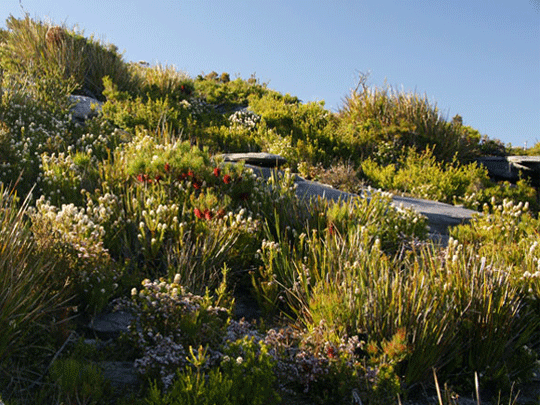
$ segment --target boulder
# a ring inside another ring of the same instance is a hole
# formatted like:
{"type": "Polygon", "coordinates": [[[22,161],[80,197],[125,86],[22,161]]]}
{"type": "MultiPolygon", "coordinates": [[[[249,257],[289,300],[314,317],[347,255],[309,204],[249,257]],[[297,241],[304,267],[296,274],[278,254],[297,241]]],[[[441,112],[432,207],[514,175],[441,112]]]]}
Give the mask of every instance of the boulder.
{"type": "Polygon", "coordinates": [[[101,109],[103,103],[91,97],[79,95],[71,95],[69,98],[73,105],[71,109],[72,117],[78,121],[83,122],[92,117],[97,116],[101,109]]]}

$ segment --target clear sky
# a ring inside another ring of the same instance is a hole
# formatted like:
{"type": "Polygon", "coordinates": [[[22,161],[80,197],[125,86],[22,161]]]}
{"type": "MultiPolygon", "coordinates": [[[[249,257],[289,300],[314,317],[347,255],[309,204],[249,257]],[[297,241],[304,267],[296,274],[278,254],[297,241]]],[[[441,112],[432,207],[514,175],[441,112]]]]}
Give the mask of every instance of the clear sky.
{"type": "Polygon", "coordinates": [[[298,96],[303,101],[325,100],[327,108],[337,112],[343,100],[357,84],[358,72],[371,72],[369,84],[380,87],[386,82],[399,89],[425,94],[449,119],[459,113],[466,124],[489,136],[517,146],[532,145],[540,141],[540,0],[183,0],[0,0],[0,14],[2,25],[8,15],[23,17],[19,2],[31,16],[69,26],[78,25],[87,35],[94,34],[124,51],[125,61],[143,60],[153,63],[172,64],[192,76],[213,71],[247,79],[254,73],[273,90],[298,96]]]}

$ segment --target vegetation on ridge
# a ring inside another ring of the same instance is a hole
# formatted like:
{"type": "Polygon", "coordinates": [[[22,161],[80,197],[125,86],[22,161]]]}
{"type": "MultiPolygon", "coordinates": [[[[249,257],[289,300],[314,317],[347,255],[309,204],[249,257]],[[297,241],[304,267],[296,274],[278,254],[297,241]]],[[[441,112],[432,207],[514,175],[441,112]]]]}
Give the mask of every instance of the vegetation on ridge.
{"type": "Polygon", "coordinates": [[[8,19],[0,35],[0,225],[0,394],[4,403],[141,404],[394,403],[440,389],[437,381],[444,381],[446,403],[454,403],[455,392],[468,393],[483,387],[508,396],[513,385],[529,381],[537,365],[540,318],[540,240],[536,192],[524,179],[515,186],[494,183],[472,160],[482,153],[504,153],[504,147],[462,124],[459,116],[449,123],[424,96],[368,87],[365,76],[337,114],[326,110],[323,102],[304,103],[294,96],[273,91],[253,77],[247,80],[213,72],[193,78],[171,66],[126,63],[116,49],[68,27],[54,27],[28,17],[8,19]],[[298,200],[293,176],[295,172],[361,194],[370,185],[484,210],[469,223],[452,229],[447,247],[427,240],[426,219],[413,211],[392,206],[390,194],[371,189],[368,194],[348,201],[298,200]],[[289,166],[266,181],[241,164],[224,164],[219,154],[234,151],[266,151],[286,156],[289,166]],[[134,315],[130,329],[117,339],[102,341],[88,334],[87,324],[97,313],[121,309],[134,315]],[[106,360],[132,362],[139,378],[137,386],[110,385],[101,368],[106,360]],[[71,119],[72,94],[90,95],[104,103],[84,124],[71,119]],[[234,318],[235,298],[244,295],[257,305],[261,317],[252,323],[234,318]]]}

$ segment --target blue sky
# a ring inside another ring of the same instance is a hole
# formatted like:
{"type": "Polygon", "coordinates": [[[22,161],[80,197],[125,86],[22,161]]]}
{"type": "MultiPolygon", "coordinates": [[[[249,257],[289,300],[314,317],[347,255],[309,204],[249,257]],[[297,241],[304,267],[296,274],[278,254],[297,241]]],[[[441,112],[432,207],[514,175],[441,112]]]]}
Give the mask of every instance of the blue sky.
{"type": "MultiPolygon", "coordinates": [[[[488,136],[516,146],[532,145],[540,141],[540,0],[221,0],[104,0],[21,0],[23,7],[31,16],[69,26],[77,25],[88,35],[93,34],[123,49],[126,62],[143,60],[154,63],[172,64],[194,77],[201,73],[224,72],[247,79],[254,73],[272,89],[297,96],[304,101],[325,100],[327,108],[336,111],[357,82],[358,72],[371,72],[369,84],[380,87],[387,83],[399,89],[425,94],[448,119],[459,113],[466,123],[488,136]]],[[[24,16],[18,0],[1,0],[0,13],[2,25],[8,15],[24,16]]]]}

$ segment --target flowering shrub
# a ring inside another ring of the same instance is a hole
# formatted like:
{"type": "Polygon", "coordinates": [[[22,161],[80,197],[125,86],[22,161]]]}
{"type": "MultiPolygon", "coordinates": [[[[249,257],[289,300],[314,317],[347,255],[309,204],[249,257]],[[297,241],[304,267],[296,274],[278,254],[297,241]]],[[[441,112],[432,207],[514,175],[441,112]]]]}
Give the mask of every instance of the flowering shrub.
{"type": "Polygon", "coordinates": [[[0,148],[3,152],[0,158],[1,176],[0,181],[15,184],[18,180],[21,191],[29,191],[29,187],[37,181],[40,172],[41,154],[57,152],[65,150],[72,140],[70,131],[72,127],[66,110],[53,111],[37,101],[29,98],[29,94],[16,90],[11,91],[8,89],[3,96],[0,105],[0,148]]]}
{"type": "Polygon", "coordinates": [[[105,231],[83,208],[79,208],[72,204],[64,205],[60,208],[50,204],[42,195],[36,204],[36,208],[31,211],[32,229],[39,250],[62,264],[55,274],[55,288],[59,289],[68,288],[77,294],[76,299],[83,309],[98,311],[105,307],[118,285],[118,279],[120,275],[103,244],[103,238],[105,231]]]}

